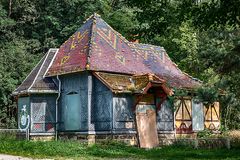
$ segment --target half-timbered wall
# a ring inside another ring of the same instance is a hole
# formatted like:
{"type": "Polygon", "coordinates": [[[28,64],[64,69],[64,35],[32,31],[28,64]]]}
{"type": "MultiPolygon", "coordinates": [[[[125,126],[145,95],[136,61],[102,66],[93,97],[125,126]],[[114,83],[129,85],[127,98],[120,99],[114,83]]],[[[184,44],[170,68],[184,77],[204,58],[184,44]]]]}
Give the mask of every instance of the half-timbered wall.
{"type": "Polygon", "coordinates": [[[91,116],[91,130],[102,131],[108,131],[112,129],[112,109],[113,95],[111,91],[100,81],[97,78],[93,77],[92,103],[91,116]]]}
{"type": "Polygon", "coordinates": [[[134,119],[132,109],[134,101],[134,99],[132,95],[130,94],[116,94],[118,95],[114,95],[113,100],[113,126],[114,130],[130,130],[134,129],[134,119]]]}
{"type": "Polygon", "coordinates": [[[192,133],[192,103],[190,98],[188,98],[180,97],[175,100],[175,104],[174,104],[176,108],[175,117],[175,121],[176,133],[179,134],[187,134],[192,133]]]}
{"type": "Polygon", "coordinates": [[[56,95],[41,94],[37,95],[31,95],[30,102],[31,119],[30,132],[39,133],[43,133],[47,132],[48,133],[53,132],[55,131],[56,117],[56,95]]]}
{"type": "Polygon", "coordinates": [[[219,102],[216,102],[209,106],[205,106],[200,102],[195,101],[189,98],[186,98],[183,97],[176,99],[175,104],[176,110],[175,115],[176,123],[175,121],[176,133],[179,134],[191,133],[194,131],[200,131],[205,129],[206,128],[212,130],[218,130],[220,127],[219,106],[219,102]]]}
{"type": "Polygon", "coordinates": [[[60,77],[61,81],[61,95],[59,109],[60,115],[59,113],[59,118],[60,130],[63,131],[87,131],[88,129],[88,77],[88,73],[83,72],[85,73],[80,73],[65,75],[60,77]]]}
{"type": "Polygon", "coordinates": [[[220,127],[220,121],[219,106],[219,102],[217,102],[213,103],[213,104],[209,106],[205,106],[204,108],[205,122],[204,121],[205,128],[207,128],[211,130],[218,130],[220,127]]]}

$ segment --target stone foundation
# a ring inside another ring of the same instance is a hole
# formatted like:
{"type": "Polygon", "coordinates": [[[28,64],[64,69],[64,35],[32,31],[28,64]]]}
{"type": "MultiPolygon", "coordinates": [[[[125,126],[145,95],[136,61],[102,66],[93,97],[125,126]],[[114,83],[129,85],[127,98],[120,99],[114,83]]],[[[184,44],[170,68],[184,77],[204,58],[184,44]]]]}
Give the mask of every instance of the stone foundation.
{"type": "Polygon", "coordinates": [[[182,138],[180,139],[185,138],[190,138],[194,139],[197,138],[197,133],[193,133],[189,134],[176,134],[176,138],[182,138]]]}
{"type": "Polygon", "coordinates": [[[113,140],[126,143],[126,144],[133,145],[137,145],[137,141],[136,134],[132,133],[120,134],[86,134],[74,133],[70,133],[64,132],[66,133],[60,133],[58,136],[59,140],[76,140],[85,143],[91,144],[96,143],[100,143],[104,141],[113,140]]]}
{"type": "MultiPolygon", "coordinates": [[[[230,148],[231,144],[230,145],[230,140],[225,138],[199,138],[197,139],[195,134],[186,134],[188,135],[186,136],[191,138],[186,138],[185,134],[183,138],[182,134],[181,136],[177,135],[173,132],[168,132],[170,133],[158,133],[159,143],[160,146],[169,145],[176,144],[174,145],[187,146],[191,146],[194,148],[230,148]]],[[[99,133],[92,134],[85,132],[86,133],[72,132],[62,132],[58,134],[58,139],[61,140],[67,140],[78,141],[82,143],[86,143],[90,145],[95,143],[99,143],[114,140],[114,141],[123,142],[129,145],[133,145],[136,146],[137,144],[137,137],[136,133],[103,133],[99,134],[99,133]]],[[[39,134],[30,134],[30,140],[38,141],[36,140],[44,141],[48,141],[55,140],[55,136],[54,134],[50,135],[42,134],[42,136],[39,132],[39,134]]]]}
{"type": "Polygon", "coordinates": [[[50,141],[55,140],[55,136],[54,135],[48,136],[50,135],[33,135],[35,136],[30,136],[30,140],[37,141],[50,141]]]}
{"type": "Polygon", "coordinates": [[[130,145],[137,145],[137,135],[135,134],[124,134],[120,135],[113,135],[113,139],[114,139],[118,141],[126,143],[130,145]]]}
{"type": "Polygon", "coordinates": [[[88,142],[88,135],[86,134],[81,134],[67,133],[62,133],[58,135],[58,139],[61,140],[65,141],[66,140],[74,140],[79,141],[84,143],[88,142]]]}
{"type": "MultiPolygon", "coordinates": [[[[87,132],[83,133],[77,132],[60,132],[58,135],[58,139],[61,140],[65,141],[66,140],[78,141],[82,143],[94,144],[95,143],[100,143],[104,141],[108,141],[113,140],[131,145],[137,145],[137,137],[136,133],[94,133],[96,134],[90,133],[88,134],[87,132]]],[[[169,132],[171,133],[158,133],[159,145],[161,146],[166,145],[170,145],[175,143],[176,142],[176,137],[178,137],[177,139],[180,137],[173,132],[169,132]]],[[[31,134],[30,139],[33,140],[39,140],[46,141],[55,140],[55,136],[53,135],[36,135],[32,136],[31,134]]],[[[192,139],[192,135],[187,135],[190,136],[191,136],[192,139]]]]}
{"type": "Polygon", "coordinates": [[[174,140],[176,136],[175,133],[158,133],[159,145],[161,146],[166,145],[170,145],[174,143],[174,141],[172,140],[174,140]]]}

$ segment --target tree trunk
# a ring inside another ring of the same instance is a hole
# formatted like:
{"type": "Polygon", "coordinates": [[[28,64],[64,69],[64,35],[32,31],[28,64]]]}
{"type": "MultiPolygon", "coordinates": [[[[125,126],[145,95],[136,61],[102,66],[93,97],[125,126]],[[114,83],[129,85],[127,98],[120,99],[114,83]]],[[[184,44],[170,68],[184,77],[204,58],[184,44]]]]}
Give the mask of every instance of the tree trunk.
{"type": "Polygon", "coordinates": [[[11,15],[12,9],[12,0],[9,0],[9,4],[8,17],[12,16],[11,15]]]}
{"type": "Polygon", "coordinates": [[[229,105],[227,105],[226,109],[226,113],[224,123],[225,128],[227,128],[227,122],[229,109],[229,105]]]}

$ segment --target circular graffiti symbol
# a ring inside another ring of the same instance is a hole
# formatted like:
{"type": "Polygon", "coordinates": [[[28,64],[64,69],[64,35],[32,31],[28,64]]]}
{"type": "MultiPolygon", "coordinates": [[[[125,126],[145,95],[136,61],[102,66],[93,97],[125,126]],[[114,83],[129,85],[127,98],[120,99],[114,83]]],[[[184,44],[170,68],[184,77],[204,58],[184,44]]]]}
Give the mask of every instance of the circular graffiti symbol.
{"type": "Polygon", "coordinates": [[[28,117],[26,109],[26,105],[23,105],[23,109],[22,107],[20,117],[20,122],[22,126],[26,126],[27,124],[27,115],[28,117]]]}

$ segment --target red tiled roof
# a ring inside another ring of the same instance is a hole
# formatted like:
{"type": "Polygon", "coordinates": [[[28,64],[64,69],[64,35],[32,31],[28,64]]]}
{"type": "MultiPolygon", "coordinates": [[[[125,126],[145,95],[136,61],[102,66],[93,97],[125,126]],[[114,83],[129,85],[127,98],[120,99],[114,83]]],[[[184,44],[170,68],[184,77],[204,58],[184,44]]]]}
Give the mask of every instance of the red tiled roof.
{"type": "Polygon", "coordinates": [[[126,74],[141,74],[152,73],[165,80],[171,87],[182,88],[193,88],[199,86],[199,82],[180,70],[170,59],[163,47],[144,44],[131,43],[113,29],[103,20],[97,15],[95,14],[89,18],[80,29],[71,36],[60,48],[54,61],[47,74],[49,76],[59,75],[87,70],[121,73],[126,74]]]}

